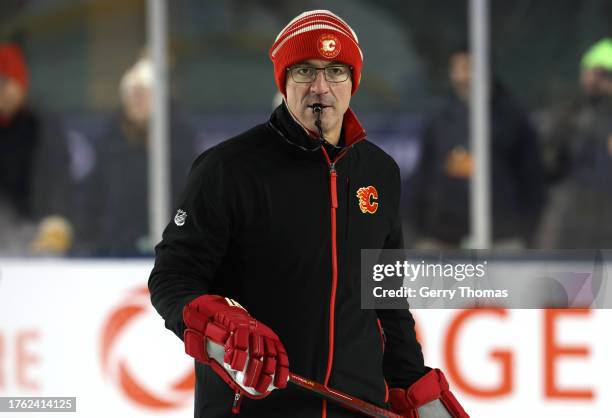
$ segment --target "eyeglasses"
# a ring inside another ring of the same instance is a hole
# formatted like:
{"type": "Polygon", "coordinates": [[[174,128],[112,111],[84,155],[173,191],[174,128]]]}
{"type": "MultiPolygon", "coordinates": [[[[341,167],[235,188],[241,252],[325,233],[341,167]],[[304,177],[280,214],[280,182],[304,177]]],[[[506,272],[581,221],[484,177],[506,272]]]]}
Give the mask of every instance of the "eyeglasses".
{"type": "Polygon", "coordinates": [[[340,83],[348,80],[351,73],[352,67],[344,65],[332,65],[324,67],[302,66],[297,66],[286,69],[290,74],[294,82],[299,83],[311,83],[315,81],[318,73],[318,71],[323,71],[324,75],[326,81],[332,83],[340,83]]]}

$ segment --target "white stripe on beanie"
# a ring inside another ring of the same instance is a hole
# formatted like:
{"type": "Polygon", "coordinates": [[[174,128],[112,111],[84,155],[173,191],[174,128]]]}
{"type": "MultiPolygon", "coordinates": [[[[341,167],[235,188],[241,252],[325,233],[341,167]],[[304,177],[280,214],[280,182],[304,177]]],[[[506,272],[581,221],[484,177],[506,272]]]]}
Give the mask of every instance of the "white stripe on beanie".
{"type": "Polygon", "coordinates": [[[310,17],[317,15],[319,17],[335,19],[337,20],[350,31],[351,35],[354,39],[357,44],[358,42],[358,38],[356,34],[346,21],[341,18],[333,13],[327,10],[314,10],[310,11],[304,12],[296,17],[285,26],[276,37],[275,42],[295,23],[300,20],[305,20],[310,17]]]}
{"type": "Polygon", "coordinates": [[[285,36],[301,28],[307,27],[311,25],[323,24],[330,25],[334,26],[339,31],[348,38],[352,40],[356,45],[357,43],[353,38],[350,32],[346,28],[345,26],[335,22],[330,22],[329,19],[319,19],[313,20],[308,21],[298,24],[294,25],[291,29],[285,32],[285,36]]]}
{"type": "Polygon", "coordinates": [[[353,30],[343,19],[329,11],[325,10],[315,10],[313,11],[304,12],[296,17],[285,26],[277,36],[274,43],[276,44],[281,39],[279,44],[275,46],[270,55],[273,59],[286,42],[295,36],[304,33],[315,30],[326,29],[338,32],[345,36],[353,42],[358,50],[363,61],[363,54],[359,46],[357,36],[353,30]]]}
{"type": "MultiPolygon", "coordinates": [[[[274,58],[277,53],[282,47],[285,43],[295,36],[303,33],[315,30],[326,29],[338,32],[346,35],[346,33],[336,27],[330,25],[324,24],[318,24],[314,25],[310,25],[304,28],[298,30],[285,37],[274,49],[271,53],[271,56],[274,58]]],[[[363,59],[363,55],[359,45],[355,43],[356,46],[360,54],[362,61],[363,59]]]]}

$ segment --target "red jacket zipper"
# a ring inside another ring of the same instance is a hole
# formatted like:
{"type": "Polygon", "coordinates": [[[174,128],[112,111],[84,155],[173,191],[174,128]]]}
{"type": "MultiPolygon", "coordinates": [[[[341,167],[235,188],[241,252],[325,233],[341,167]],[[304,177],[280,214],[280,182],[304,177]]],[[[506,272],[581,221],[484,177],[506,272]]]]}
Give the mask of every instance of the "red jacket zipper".
{"type": "MultiPolygon", "coordinates": [[[[383,354],[384,354],[385,350],[385,338],[383,329],[380,320],[381,319],[377,319],[377,323],[380,336],[381,340],[381,346],[383,354]]],[[[385,387],[385,403],[388,402],[389,398],[389,390],[388,385],[386,381],[386,379],[384,379],[385,387]]]]}
{"type": "MultiPolygon", "coordinates": [[[[337,184],[337,173],[334,165],[346,154],[348,148],[342,151],[332,162],[325,148],[321,148],[329,166],[331,223],[332,269],[332,285],[330,298],[329,317],[329,336],[328,357],[327,368],[324,383],[326,387],[329,382],[331,375],[333,363],[334,346],[335,314],[335,304],[338,276],[337,246],[336,231],[336,211],[338,207],[337,184]]],[[[322,418],[327,418],[327,402],[323,399],[322,408],[322,418]]]]}

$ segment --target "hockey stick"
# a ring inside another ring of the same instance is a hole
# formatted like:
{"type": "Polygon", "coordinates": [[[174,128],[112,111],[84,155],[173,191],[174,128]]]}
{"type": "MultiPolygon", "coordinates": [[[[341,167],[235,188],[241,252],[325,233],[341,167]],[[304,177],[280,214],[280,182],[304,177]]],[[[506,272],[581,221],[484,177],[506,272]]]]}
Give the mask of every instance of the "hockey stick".
{"type": "Polygon", "coordinates": [[[354,397],[330,388],[321,384],[302,377],[293,373],[289,373],[289,382],[293,383],[304,390],[334,402],[356,412],[358,412],[370,417],[381,418],[404,418],[404,417],[389,410],[377,406],[354,397]]]}

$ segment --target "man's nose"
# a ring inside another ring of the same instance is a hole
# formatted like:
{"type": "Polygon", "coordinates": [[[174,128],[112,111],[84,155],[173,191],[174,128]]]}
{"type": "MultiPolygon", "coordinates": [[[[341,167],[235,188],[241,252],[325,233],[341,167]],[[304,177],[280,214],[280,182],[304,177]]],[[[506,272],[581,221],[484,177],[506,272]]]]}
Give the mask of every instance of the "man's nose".
{"type": "Polygon", "coordinates": [[[329,88],[329,84],[325,78],[324,70],[318,70],[315,79],[311,84],[310,89],[312,94],[323,94],[328,92],[329,88]]]}

